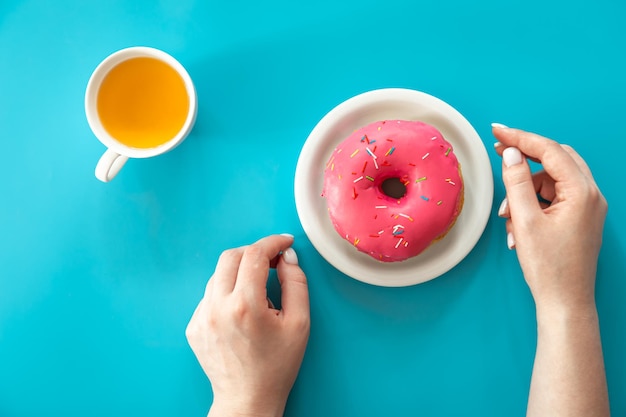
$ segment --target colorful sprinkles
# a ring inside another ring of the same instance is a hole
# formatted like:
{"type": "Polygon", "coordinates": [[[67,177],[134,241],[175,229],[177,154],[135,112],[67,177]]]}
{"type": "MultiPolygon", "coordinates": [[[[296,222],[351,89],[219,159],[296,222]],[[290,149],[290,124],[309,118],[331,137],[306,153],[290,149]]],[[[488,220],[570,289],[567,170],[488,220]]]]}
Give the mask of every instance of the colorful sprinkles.
{"type": "MultiPolygon", "coordinates": [[[[429,167],[436,166],[450,166],[443,158],[435,161],[422,162],[431,156],[439,158],[443,155],[448,158],[453,148],[437,135],[420,138],[426,147],[420,161],[420,154],[409,157],[405,153],[402,136],[395,137],[388,129],[383,135],[381,131],[385,121],[375,131],[371,130],[354,138],[352,143],[357,145],[350,154],[350,158],[355,160],[351,178],[353,182],[352,195],[353,200],[358,199],[357,185],[360,190],[372,188],[376,189],[376,185],[371,186],[367,183],[355,185],[361,181],[366,180],[375,184],[382,179],[374,170],[379,171],[381,167],[392,167],[390,161],[394,162],[394,166],[399,169],[396,162],[399,154],[401,163],[411,175],[398,175],[398,180],[406,187],[407,193],[412,193],[414,199],[418,197],[423,201],[428,202],[432,201],[437,207],[443,205],[443,200],[436,197],[448,197],[435,195],[438,191],[429,191],[430,186],[441,187],[441,179],[445,174],[439,176],[439,169],[429,167]],[[387,146],[381,145],[381,152],[377,155],[376,141],[389,142],[387,146]],[[412,184],[418,184],[428,180],[428,184],[412,187],[412,184]],[[432,145],[428,140],[433,141],[440,140],[432,145]],[[369,164],[370,160],[374,163],[369,164]]],[[[373,207],[377,210],[367,218],[376,220],[380,216],[381,220],[371,224],[384,224],[383,219],[390,217],[396,220],[397,224],[391,227],[387,226],[378,232],[372,231],[362,233],[360,237],[352,235],[346,235],[346,239],[356,247],[362,242],[361,238],[368,238],[376,239],[390,234],[395,239],[390,239],[395,249],[408,247],[410,242],[406,238],[409,233],[405,226],[409,226],[408,222],[414,222],[422,217],[423,213],[415,212],[403,204],[408,200],[401,198],[391,199],[381,193],[378,204],[373,207]],[[415,214],[415,218],[407,213],[415,214]],[[393,204],[394,200],[398,205],[393,204]]],[[[336,157],[343,150],[338,147],[326,165],[326,169],[332,171],[341,179],[341,174],[347,175],[350,170],[340,169],[335,170],[336,157]]],[[[369,253],[377,259],[386,260],[393,260],[401,255],[382,254],[378,250],[369,253]]],[[[455,181],[451,178],[442,178],[447,183],[455,187],[455,181]]],[[[347,160],[347,153],[351,149],[346,146],[343,160],[347,160]]],[[[422,210],[428,210],[429,204],[421,204],[422,210]]],[[[372,197],[364,195],[362,199],[369,202],[372,197]]],[[[386,171],[381,175],[388,175],[386,171]]]]}
{"type": "Polygon", "coordinates": [[[406,214],[402,213],[398,213],[398,217],[399,216],[409,219],[408,220],[412,222],[415,220],[412,217],[406,214]]]}

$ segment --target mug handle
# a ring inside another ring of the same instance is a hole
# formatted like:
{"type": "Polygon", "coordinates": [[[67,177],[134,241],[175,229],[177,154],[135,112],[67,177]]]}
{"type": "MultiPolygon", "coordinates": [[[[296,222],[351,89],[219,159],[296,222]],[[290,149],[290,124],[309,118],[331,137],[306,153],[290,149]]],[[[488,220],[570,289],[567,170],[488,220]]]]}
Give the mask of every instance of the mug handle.
{"type": "Polygon", "coordinates": [[[121,155],[108,148],[99,160],[95,170],[95,174],[96,178],[103,182],[109,182],[117,175],[128,159],[128,156],[121,155]]]}

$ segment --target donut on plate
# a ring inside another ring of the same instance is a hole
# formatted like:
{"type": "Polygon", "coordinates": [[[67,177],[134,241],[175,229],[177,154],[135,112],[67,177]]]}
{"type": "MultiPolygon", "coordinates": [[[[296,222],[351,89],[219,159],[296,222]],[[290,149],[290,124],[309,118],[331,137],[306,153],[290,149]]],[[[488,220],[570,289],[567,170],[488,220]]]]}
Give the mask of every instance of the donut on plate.
{"type": "Polygon", "coordinates": [[[440,239],[451,229],[462,209],[464,189],[460,165],[451,146],[434,126],[417,121],[387,120],[372,123],[355,131],[335,148],[326,165],[324,172],[324,183],[322,195],[326,200],[331,221],[338,234],[359,250],[382,262],[402,261],[420,254],[434,242],[440,239]]]}

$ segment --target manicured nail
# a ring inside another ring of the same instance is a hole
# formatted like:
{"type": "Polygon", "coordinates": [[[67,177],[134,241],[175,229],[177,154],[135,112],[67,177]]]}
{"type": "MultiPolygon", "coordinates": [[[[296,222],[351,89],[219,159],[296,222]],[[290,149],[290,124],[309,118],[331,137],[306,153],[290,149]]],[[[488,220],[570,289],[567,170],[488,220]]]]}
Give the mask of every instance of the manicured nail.
{"type": "Polygon", "coordinates": [[[508,126],[505,125],[500,123],[491,123],[492,128],[499,129],[508,129],[508,126]]]}
{"type": "Polygon", "coordinates": [[[279,235],[287,237],[294,239],[294,235],[287,233],[282,233],[279,235]]]}
{"type": "Polygon", "coordinates": [[[500,217],[504,217],[508,211],[508,199],[505,197],[502,202],[499,208],[498,212],[498,216],[500,217]]]}
{"type": "Polygon", "coordinates": [[[501,142],[498,141],[493,144],[493,145],[496,150],[504,146],[501,142]]]}
{"type": "Polygon", "coordinates": [[[510,232],[508,233],[507,234],[507,243],[508,249],[512,250],[515,246],[515,242],[514,235],[510,232]]]}
{"type": "Polygon", "coordinates": [[[293,265],[298,265],[298,258],[296,253],[294,249],[292,248],[288,248],[282,252],[282,257],[285,262],[285,263],[293,265]]]}
{"type": "Polygon", "coordinates": [[[509,167],[522,163],[522,155],[518,148],[513,147],[509,147],[504,150],[502,156],[504,164],[509,167]]]}

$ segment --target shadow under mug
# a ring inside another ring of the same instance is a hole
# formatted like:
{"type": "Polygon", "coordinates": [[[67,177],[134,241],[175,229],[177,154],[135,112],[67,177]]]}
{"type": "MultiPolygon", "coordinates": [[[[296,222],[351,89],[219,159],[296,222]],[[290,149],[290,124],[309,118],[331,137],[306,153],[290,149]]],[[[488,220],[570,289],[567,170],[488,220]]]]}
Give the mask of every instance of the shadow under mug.
{"type": "Polygon", "coordinates": [[[197,98],[196,91],[190,76],[182,65],[170,55],[160,50],[148,47],[137,46],[120,50],[110,55],[99,64],[92,74],[88,82],[85,95],[85,110],[88,123],[95,136],[108,148],[100,159],[95,170],[96,177],[106,183],[115,177],[129,158],[146,158],[160,155],[174,148],[184,140],[191,130],[195,122],[197,111],[197,98]],[[182,79],[184,83],[189,105],[187,115],[182,126],[175,135],[163,143],[150,148],[140,148],[132,147],[120,142],[105,129],[98,111],[98,95],[103,82],[112,69],[123,62],[135,58],[151,58],[159,60],[175,70],[182,79]]]}

